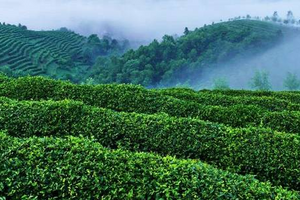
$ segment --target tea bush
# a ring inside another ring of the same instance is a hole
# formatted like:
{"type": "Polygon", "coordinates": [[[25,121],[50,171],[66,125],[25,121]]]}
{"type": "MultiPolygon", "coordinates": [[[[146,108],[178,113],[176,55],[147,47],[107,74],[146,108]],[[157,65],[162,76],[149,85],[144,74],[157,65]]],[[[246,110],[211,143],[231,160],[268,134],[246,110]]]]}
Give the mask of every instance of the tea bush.
{"type": "Polygon", "coordinates": [[[127,113],[117,112],[102,108],[87,106],[82,103],[66,100],[61,102],[45,101],[40,102],[28,101],[17,101],[1,98],[0,105],[0,129],[6,129],[10,135],[17,137],[46,136],[64,137],[70,135],[76,136],[93,137],[105,147],[114,148],[121,148],[133,151],[155,152],[164,155],[171,155],[183,158],[189,158],[200,159],[220,168],[243,174],[255,174],[259,180],[265,181],[269,180],[276,185],[288,186],[293,189],[300,190],[300,174],[299,170],[300,158],[298,151],[300,147],[300,136],[291,134],[276,132],[270,129],[250,128],[233,128],[189,118],[174,118],[165,114],[157,115],[149,115],[134,113],[127,113]]]}
{"type": "Polygon", "coordinates": [[[199,161],[187,160],[180,160],[170,156],[166,157],[145,153],[136,153],[120,150],[112,151],[103,147],[96,142],[80,138],[70,137],[66,139],[42,138],[32,138],[24,140],[13,139],[0,132],[0,147],[5,147],[1,149],[0,160],[0,195],[8,199],[299,199],[299,193],[288,191],[280,187],[273,187],[269,183],[259,182],[251,176],[242,176],[216,169],[199,161]]]}

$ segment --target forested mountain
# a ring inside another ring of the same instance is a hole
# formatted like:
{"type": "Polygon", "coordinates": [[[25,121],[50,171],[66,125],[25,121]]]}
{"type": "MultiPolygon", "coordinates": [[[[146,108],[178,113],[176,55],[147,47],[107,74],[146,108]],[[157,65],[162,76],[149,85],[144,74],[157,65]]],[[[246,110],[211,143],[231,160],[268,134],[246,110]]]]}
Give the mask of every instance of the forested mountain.
{"type": "Polygon", "coordinates": [[[58,79],[68,79],[74,82],[78,82],[84,78],[84,75],[94,63],[97,56],[105,56],[122,54],[128,47],[128,41],[118,41],[109,37],[104,37],[103,39],[99,39],[97,35],[93,35],[86,37],[77,34],[65,28],[54,31],[35,31],[27,30],[27,27],[21,25],[17,26],[3,23],[0,26],[0,69],[9,75],[16,76],[24,75],[28,74],[33,75],[43,75],[58,79]]]}
{"type": "Polygon", "coordinates": [[[99,59],[94,68],[94,76],[95,82],[102,83],[110,83],[112,82],[141,84],[145,86],[156,86],[161,85],[168,86],[188,82],[192,84],[193,80],[201,78],[201,70],[212,67],[216,64],[229,62],[235,58],[247,55],[254,55],[262,52],[279,43],[283,37],[288,35],[290,31],[295,31],[285,26],[266,21],[250,20],[243,19],[231,21],[210,25],[191,31],[186,28],[183,36],[176,38],[165,35],[160,43],[156,40],[147,46],[142,46],[136,50],[129,50],[126,54],[119,58],[103,59],[99,59]]]}

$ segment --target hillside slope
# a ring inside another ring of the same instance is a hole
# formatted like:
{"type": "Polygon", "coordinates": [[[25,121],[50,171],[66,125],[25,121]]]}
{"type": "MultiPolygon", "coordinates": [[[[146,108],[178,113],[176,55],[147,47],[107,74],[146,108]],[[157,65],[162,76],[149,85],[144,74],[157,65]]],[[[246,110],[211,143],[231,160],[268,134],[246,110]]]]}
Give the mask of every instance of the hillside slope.
{"type": "MultiPolygon", "coordinates": [[[[266,52],[282,43],[283,39],[299,34],[298,30],[270,22],[251,20],[237,20],[214,24],[190,31],[186,30],[184,35],[178,38],[165,35],[160,43],[156,39],[147,46],[142,46],[136,50],[131,50],[120,57],[129,47],[128,41],[118,41],[107,37],[100,40],[95,34],[87,38],[65,29],[54,31],[31,31],[23,26],[19,26],[0,24],[0,71],[8,72],[12,74],[23,75],[42,75],[57,79],[66,79],[76,83],[85,82],[89,76],[91,83],[129,83],[140,84],[148,87],[169,86],[188,83],[193,86],[199,84],[199,80],[205,83],[214,74],[223,74],[229,71],[237,71],[239,65],[253,56],[266,52]],[[229,70],[228,65],[234,61],[238,62],[236,70],[229,70]],[[216,73],[210,73],[213,69],[216,73]]],[[[258,64],[249,64],[251,69],[258,64]]]]}
{"type": "Polygon", "coordinates": [[[191,31],[186,30],[182,37],[176,38],[169,36],[164,36],[161,42],[155,40],[147,46],[142,46],[136,51],[131,50],[118,59],[97,63],[96,71],[93,77],[100,83],[108,83],[112,82],[141,84],[145,86],[166,86],[175,85],[179,83],[185,83],[194,84],[197,79],[201,78],[201,72],[216,65],[222,64],[244,56],[255,55],[265,51],[280,43],[284,37],[288,37],[297,31],[286,26],[264,21],[246,20],[237,20],[210,25],[191,31]]]}
{"type": "Polygon", "coordinates": [[[43,75],[58,79],[69,79],[75,82],[79,81],[81,77],[93,64],[95,59],[94,57],[101,56],[105,56],[112,53],[121,53],[125,47],[118,43],[118,41],[107,38],[100,40],[97,36],[93,35],[88,38],[77,34],[66,29],[61,29],[57,31],[33,31],[29,30],[24,26],[18,26],[2,24],[0,22],[0,67],[1,71],[8,71],[10,70],[15,73],[35,75],[43,75]]]}

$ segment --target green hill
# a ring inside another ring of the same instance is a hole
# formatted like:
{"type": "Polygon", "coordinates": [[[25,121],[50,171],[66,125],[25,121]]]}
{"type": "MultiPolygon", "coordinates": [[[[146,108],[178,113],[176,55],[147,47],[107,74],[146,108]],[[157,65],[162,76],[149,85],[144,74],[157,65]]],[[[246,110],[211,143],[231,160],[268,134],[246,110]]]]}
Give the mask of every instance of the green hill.
{"type": "Polygon", "coordinates": [[[134,51],[132,50],[128,52],[120,58],[96,63],[95,71],[93,77],[98,83],[110,83],[112,82],[141,84],[145,86],[171,86],[180,83],[184,83],[195,84],[195,80],[201,79],[201,72],[205,69],[213,68],[215,65],[227,63],[244,56],[257,55],[280,43],[284,37],[288,37],[292,34],[298,32],[291,28],[270,22],[251,20],[237,20],[235,21],[224,22],[198,28],[193,31],[186,30],[184,35],[178,38],[170,36],[164,36],[161,42],[155,40],[147,46],[142,46],[138,49],[134,51]]]}
{"type": "Polygon", "coordinates": [[[135,50],[131,50],[122,55],[129,48],[128,41],[119,41],[106,37],[100,40],[96,35],[92,35],[88,38],[77,34],[64,28],[56,31],[31,31],[23,26],[19,26],[0,24],[0,70],[11,76],[21,76],[26,74],[47,76],[51,78],[69,80],[76,83],[84,82],[95,83],[127,83],[140,84],[148,87],[167,86],[173,86],[179,84],[186,84],[195,85],[200,78],[203,70],[212,69],[218,65],[222,65],[247,56],[260,54],[277,45],[285,38],[297,33],[298,30],[270,22],[251,20],[236,20],[209,25],[190,31],[186,29],[184,35],[180,37],[164,36],[161,42],[155,40],[147,46],[142,46],[135,50]]]}
{"type": "Polygon", "coordinates": [[[75,82],[82,81],[83,77],[95,61],[95,57],[100,56],[106,56],[112,54],[121,54],[127,47],[122,43],[107,37],[101,40],[96,36],[92,34],[89,38],[85,37],[63,28],[57,31],[33,31],[29,30],[24,26],[5,25],[7,24],[0,24],[0,70],[7,73],[25,75],[23,74],[38,75],[43,75],[58,79],[68,79],[75,82]]]}

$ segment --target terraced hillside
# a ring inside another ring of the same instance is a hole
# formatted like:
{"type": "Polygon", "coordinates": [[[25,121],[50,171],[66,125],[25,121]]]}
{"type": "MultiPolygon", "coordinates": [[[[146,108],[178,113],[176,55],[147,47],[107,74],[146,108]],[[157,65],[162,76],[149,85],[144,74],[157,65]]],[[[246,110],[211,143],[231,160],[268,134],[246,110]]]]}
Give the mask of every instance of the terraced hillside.
{"type": "Polygon", "coordinates": [[[0,64],[2,66],[6,65],[13,70],[21,70],[34,75],[46,74],[60,66],[61,66],[62,71],[64,67],[74,67],[76,61],[84,65],[83,58],[83,51],[82,46],[85,44],[86,38],[70,32],[48,31],[42,31],[40,32],[25,30],[15,26],[5,25],[0,25],[0,43],[1,47],[0,64]]]}
{"type": "Polygon", "coordinates": [[[195,91],[188,89],[149,90],[137,85],[79,85],[38,77],[25,77],[16,79],[0,76],[0,83],[0,162],[0,197],[15,199],[125,199],[300,199],[300,152],[299,122],[300,118],[300,93],[290,92],[210,91],[195,91]]]}
{"type": "MultiPolygon", "coordinates": [[[[95,36],[87,38],[70,31],[34,31],[28,30],[22,26],[18,27],[13,25],[0,24],[0,68],[7,67],[13,71],[18,71],[24,74],[37,75],[43,75],[59,79],[70,79],[76,82],[76,81],[80,80],[81,76],[86,73],[93,63],[90,59],[91,57],[99,55],[105,55],[105,51],[109,51],[105,49],[101,52],[96,52],[96,55],[92,55],[95,48],[101,48],[101,42],[107,43],[107,48],[110,48],[110,41],[106,40],[100,41],[96,36],[96,42],[92,43],[95,36]]],[[[118,49],[117,45],[114,46],[118,49]]]]}

